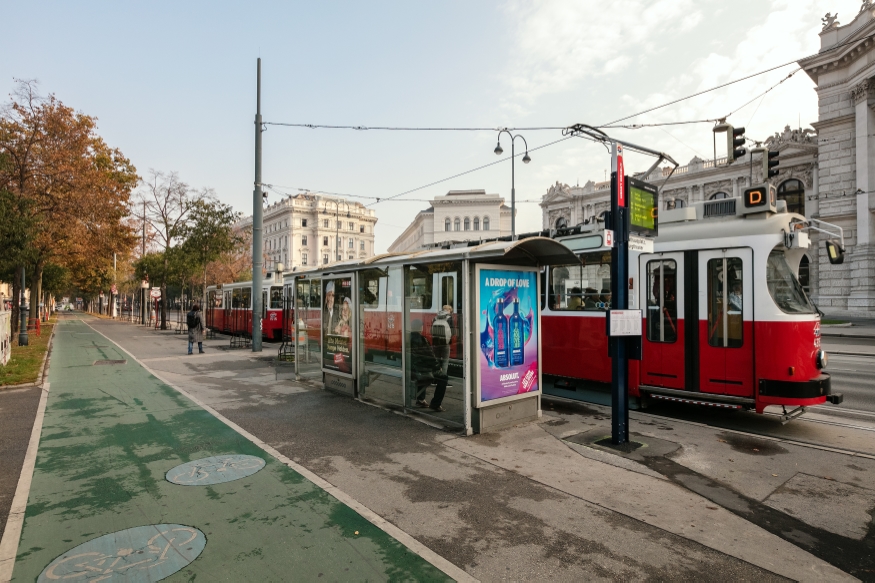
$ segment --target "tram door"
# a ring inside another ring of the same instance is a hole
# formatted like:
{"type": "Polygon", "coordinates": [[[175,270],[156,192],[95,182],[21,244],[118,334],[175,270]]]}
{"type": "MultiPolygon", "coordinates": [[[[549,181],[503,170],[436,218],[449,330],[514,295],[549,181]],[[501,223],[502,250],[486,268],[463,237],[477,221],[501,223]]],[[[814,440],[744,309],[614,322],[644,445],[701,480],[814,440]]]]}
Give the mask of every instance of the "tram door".
{"type": "Polygon", "coordinates": [[[643,356],[640,369],[641,384],[676,389],[686,389],[685,328],[685,298],[684,253],[673,253],[649,254],[640,256],[641,292],[644,296],[642,303],[644,313],[643,356]]]}
{"type": "Polygon", "coordinates": [[[699,252],[698,276],[699,282],[699,317],[700,391],[710,393],[749,397],[754,395],[753,352],[753,311],[752,250],[748,248],[731,249],[699,252]]]}

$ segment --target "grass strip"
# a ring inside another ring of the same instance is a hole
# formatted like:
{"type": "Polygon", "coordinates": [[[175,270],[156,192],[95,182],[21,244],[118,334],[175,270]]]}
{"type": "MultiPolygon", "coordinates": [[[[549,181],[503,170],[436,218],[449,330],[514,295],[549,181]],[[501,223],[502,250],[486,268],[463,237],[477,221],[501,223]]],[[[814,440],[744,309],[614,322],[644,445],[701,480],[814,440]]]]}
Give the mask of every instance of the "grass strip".
{"type": "Polygon", "coordinates": [[[12,346],[10,359],[6,366],[0,366],[0,390],[9,386],[35,382],[39,376],[54,326],[56,322],[56,317],[52,317],[48,323],[41,323],[41,333],[38,337],[33,330],[28,332],[28,346],[18,346],[17,343],[12,346]]]}

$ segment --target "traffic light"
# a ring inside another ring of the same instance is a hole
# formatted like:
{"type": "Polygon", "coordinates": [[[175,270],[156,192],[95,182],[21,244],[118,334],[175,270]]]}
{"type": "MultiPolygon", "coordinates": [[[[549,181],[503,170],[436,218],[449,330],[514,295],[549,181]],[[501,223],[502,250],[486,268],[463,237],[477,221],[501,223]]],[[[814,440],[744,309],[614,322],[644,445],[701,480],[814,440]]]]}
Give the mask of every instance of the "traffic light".
{"type": "Polygon", "coordinates": [[[779,169],[777,169],[779,162],[777,159],[779,155],[779,151],[773,151],[765,150],[763,153],[763,179],[767,180],[779,174],[779,169]]]}
{"type": "Polygon", "coordinates": [[[747,151],[744,147],[745,141],[744,135],[745,131],[745,127],[734,128],[730,125],[727,134],[728,145],[727,150],[730,162],[735,160],[745,155],[747,151]]]}
{"type": "Polygon", "coordinates": [[[745,143],[745,139],[744,135],[745,131],[744,127],[734,128],[731,124],[721,123],[714,126],[713,131],[715,138],[715,152],[716,150],[716,134],[725,132],[727,143],[727,164],[730,164],[747,153],[747,150],[743,147],[745,143]]]}

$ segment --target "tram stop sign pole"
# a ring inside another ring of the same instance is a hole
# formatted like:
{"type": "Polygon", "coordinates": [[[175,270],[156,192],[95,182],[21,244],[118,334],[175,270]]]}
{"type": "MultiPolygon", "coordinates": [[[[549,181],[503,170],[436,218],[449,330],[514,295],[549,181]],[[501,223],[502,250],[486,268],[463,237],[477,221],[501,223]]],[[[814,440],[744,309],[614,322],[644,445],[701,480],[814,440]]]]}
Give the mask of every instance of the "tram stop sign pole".
{"type": "Polygon", "coordinates": [[[613,233],[613,246],[611,250],[611,308],[608,313],[606,322],[609,345],[609,353],[612,358],[612,444],[619,445],[627,443],[629,439],[628,384],[628,362],[626,336],[613,335],[612,322],[615,310],[621,311],[628,309],[628,294],[627,285],[629,269],[628,264],[628,238],[626,198],[626,181],[624,168],[622,143],[612,142],[611,209],[610,226],[613,233]]]}

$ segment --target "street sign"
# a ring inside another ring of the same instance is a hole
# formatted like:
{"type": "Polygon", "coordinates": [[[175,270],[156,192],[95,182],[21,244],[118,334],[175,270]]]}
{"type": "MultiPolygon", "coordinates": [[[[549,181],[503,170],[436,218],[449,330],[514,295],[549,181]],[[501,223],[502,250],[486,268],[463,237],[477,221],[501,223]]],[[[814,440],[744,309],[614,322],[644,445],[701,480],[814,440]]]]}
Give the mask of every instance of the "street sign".
{"type": "Polygon", "coordinates": [[[605,229],[604,234],[604,242],[605,246],[610,248],[614,247],[614,231],[610,229],[605,229]]]}
{"type": "Polygon", "coordinates": [[[629,250],[645,253],[654,253],[654,240],[649,238],[641,237],[630,235],[629,238],[629,250]]]}
{"type": "Polygon", "coordinates": [[[617,182],[617,199],[619,207],[626,207],[626,190],[623,155],[623,148],[621,144],[617,144],[616,164],[617,182]]]}
{"type": "Polygon", "coordinates": [[[113,295],[117,294],[117,287],[114,283],[111,287],[111,292],[113,295]]]}
{"type": "Polygon", "coordinates": [[[642,336],[642,314],[641,310],[608,310],[609,324],[609,334],[612,337],[625,336],[642,336]]]}
{"type": "Polygon", "coordinates": [[[161,297],[161,290],[159,287],[155,287],[151,289],[150,293],[150,297],[153,299],[160,299],[161,297]]]}

